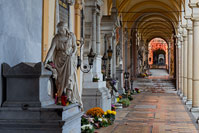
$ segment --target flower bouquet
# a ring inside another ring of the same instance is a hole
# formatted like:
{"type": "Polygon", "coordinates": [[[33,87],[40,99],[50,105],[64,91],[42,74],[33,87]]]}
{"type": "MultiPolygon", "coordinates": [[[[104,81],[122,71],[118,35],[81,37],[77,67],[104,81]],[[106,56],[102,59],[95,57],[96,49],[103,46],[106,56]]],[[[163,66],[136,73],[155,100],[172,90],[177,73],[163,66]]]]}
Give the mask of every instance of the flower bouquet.
{"type": "Polygon", "coordinates": [[[99,78],[96,76],[97,77],[93,77],[93,82],[98,82],[99,78]]]}
{"type": "Polygon", "coordinates": [[[107,118],[108,118],[110,126],[111,125],[112,125],[115,119],[116,111],[106,110],[108,111],[104,112],[104,117],[107,118]]]}
{"type": "Polygon", "coordinates": [[[102,117],[102,116],[104,113],[103,109],[102,109],[99,107],[95,107],[90,109],[86,112],[86,114],[95,118],[96,117],[102,117]]]}
{"type": "Polygon", "coordinates": [[[112,104],[111,106],[111,110],[114,111],[116,111],[116,109],[115,105],[112,104]]]}
{"type": "Polygon", "coordinates": [[[82,125],[81,128],[81,133],[94,133],[94,129],[93,125],[89,124],[85,124],[87,125],[82,125]]]}
{"type": "Polygon", "coordinates": [[[140,93],[140,90],[137,88],[135,88],[135,91],[138,93],[140,93]]]}

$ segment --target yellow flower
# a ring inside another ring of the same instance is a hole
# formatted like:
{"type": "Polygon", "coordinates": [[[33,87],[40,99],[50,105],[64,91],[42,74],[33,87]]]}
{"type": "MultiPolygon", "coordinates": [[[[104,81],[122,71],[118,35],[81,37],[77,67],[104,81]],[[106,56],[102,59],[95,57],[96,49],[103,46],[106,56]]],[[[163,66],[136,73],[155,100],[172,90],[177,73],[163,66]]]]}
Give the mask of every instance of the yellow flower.
{"type": "Polygon", "coordinates": [[[107,115],[107,112],[104,112],[104,115],[107,115]]]}
{"type": "Polygon", "coordinates": [[[116,115],[116,111],[112,111],[112,114],[115,115],[116,115]]]}
{"type": "Polygon", "coordinates": [[[117,102],[119,102],[120,98],[117,98],[117,102]]]}
{"type": "Polygon", "coordinates": [[[108,112],[106,113],[111,114],[111,111],[109,110],[106,111],[108,112]]]}

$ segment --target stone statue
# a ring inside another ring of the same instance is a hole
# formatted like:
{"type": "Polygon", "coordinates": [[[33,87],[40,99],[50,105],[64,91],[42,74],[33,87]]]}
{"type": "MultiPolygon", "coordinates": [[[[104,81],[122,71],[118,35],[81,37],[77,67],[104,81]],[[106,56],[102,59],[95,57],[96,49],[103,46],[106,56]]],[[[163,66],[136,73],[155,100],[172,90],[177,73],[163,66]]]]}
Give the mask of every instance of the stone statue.
{"type": "Polygon", "coordinates": [[[71,32],[69,30],[67,26],[67,23],[61,22],[59,22],[57,26],[58,30],[58,32],[54,37],[52,41],[51,46],[48,52],[44,63],[46,67],[48,61],[51,59],[54,64],[55,70],[53,71],[53,75],[57,75],[53,77],[55,77],[55,85],[56,83],[58,101],[64,92],[70,102],[74,103],[78,102],[82,108],[82,103],[81,98],[78,87],[77,74],[76,75],[77,59],[76,51],[77,51],[76,39],[75,35],[71,32]]]}

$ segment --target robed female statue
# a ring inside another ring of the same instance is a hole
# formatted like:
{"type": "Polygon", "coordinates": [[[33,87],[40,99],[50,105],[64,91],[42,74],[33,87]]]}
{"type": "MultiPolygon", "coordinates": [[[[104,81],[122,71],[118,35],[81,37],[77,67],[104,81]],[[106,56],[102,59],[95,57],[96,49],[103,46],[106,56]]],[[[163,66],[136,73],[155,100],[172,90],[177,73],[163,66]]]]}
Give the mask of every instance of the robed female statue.
{"type": "Polygon", "coordinates": [[[59,100],[63,93],[65,93],[67,97],[70,102],[74,103],[78,102],[82,108],[82,103],[81,98],[78,87],[77,74],[76,75],[77,59],[76,51],[77,51],[76,39],[75,35],[71,32],[70,32],[68,28],[67,23],[63,22],[59,22],[57,26],[58,30],[58,32],[54,37],[52,40],[51,46],[48,52],[45,60],[44,62],[45,66],[49,60],[52,59],[53,64],[54,62],[55,69],[53,72],[53,74],[55,78],[55,82],[57,90],[57,95],[59,100]]]}

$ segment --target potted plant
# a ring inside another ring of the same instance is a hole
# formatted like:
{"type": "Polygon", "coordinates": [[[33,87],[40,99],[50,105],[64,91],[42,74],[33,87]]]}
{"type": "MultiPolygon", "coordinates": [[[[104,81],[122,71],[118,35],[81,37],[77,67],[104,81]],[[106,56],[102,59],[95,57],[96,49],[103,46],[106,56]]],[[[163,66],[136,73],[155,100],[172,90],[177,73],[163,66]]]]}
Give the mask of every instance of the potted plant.
{"type": "Polygon", "coordinates": [[[99,78],[96,76],[94,77],[93,78],[93,82],[98,82],[99,78]]]}

